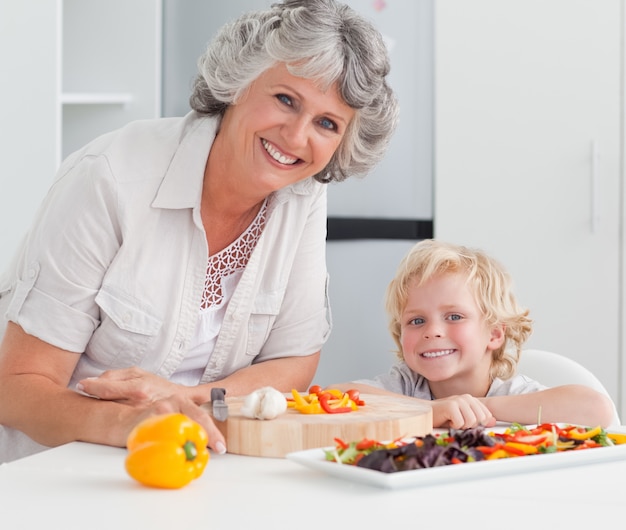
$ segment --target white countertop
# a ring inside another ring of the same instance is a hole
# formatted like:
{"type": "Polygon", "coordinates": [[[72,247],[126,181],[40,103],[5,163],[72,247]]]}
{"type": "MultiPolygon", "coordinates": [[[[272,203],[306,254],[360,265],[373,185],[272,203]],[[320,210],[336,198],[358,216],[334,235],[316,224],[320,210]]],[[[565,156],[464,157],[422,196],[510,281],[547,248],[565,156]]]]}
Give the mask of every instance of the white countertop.
{"type": "Polygon", "coordinates": [[[213,454],[203,476],[180,490],[161,490],[144,487],[131,479],[124,470],[125,449],[81,443],[73,443],[0,466],[0,526],[13,529],[58,528],[74,529],[193,530],[201,529],[346,530],[447,527],[452,526],[517,529],[544,528],[562,518],[577,528],[597,528],[610,523],[622,528],[626,517],[626,460],[416,488],[389,490],[350,482],[309,469],[289,460],[213,454]]]}

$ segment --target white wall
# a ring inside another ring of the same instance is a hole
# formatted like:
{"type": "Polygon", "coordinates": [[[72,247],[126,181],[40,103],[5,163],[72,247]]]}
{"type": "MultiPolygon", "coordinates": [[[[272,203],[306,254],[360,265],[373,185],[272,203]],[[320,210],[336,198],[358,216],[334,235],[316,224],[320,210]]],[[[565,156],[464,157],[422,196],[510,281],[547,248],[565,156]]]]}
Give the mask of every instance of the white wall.
{"type": "Polygon", "coordinates": [[[2,163],[0,177],[0,271],[5,268],[52,180],[55,171],[57,147],[56,143],[58,118],[56,102],[57,72],[56,68],[57,40],[57,2],[53,0],[0,0],[0,64],[2,68],[0,87],[0,159],[2,163]]]}
{"type": "Polygon", "coordinates": [[[483,248],[502,262],[512,274],[520,302],[529,309],[535,327],[527,347],[553,351],[568,356],[590,369],[603,383],[624,414],[626,408],[623,347],[624,291],[624,166],[623,126],[624,114],[624,39],[623,1],[526,0],[518,10],[502,0],[447,0],[436,2],[436,144],[435,237],[483,248]],[[594,158],[591,145],[595,145],[600,156],[594,158]]]}

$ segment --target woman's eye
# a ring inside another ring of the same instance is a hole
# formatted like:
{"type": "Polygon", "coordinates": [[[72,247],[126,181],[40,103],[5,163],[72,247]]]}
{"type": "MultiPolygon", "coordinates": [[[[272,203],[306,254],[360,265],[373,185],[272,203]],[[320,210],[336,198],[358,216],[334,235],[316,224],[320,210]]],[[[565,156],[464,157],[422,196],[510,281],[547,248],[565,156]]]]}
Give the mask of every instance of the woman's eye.
{"type": "Polygon", "coordinates": [[[287,105],[292,106],[293,106],[292,99],[288,96],[284,94],[279,94],[276,96],[278,100],[287,105]]]}
{"type": "Polygon", "coordinates": [[[319,123],[324,129],[333,130],[337,130],[337,126],[336,123],[331,120],[327,118],[322,118],[319,123]]]}

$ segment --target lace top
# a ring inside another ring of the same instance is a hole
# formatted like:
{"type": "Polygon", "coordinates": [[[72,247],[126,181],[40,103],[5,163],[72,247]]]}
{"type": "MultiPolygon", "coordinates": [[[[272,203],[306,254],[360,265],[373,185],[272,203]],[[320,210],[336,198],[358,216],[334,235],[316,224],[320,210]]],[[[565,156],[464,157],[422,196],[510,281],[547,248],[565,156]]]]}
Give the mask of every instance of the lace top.
{"type": "Polygon", "coordinates": [[[244,269],[261,234],[265,223],[266,203],[264,202],[258,214],[245,232],[234,242],[228,247],[209,258],[204,290],[200,307],[202,311],[215,307],[219,307],[224,301],[224,294],[222,284],[222,279],[244,269]]]}
{"type": "Polygon", "coordinates": [[[192,342],[185,358],[177,370],[172,376],[171,380],[180,384],[189,385],[197,385],[209,360],[217,339],[228,303],[256,245],[265,225],[267,204],[265,201],[258,214],[243,234],[228,247],[209,258],[204,288],[200,304],[198,321],[192,342]]]}

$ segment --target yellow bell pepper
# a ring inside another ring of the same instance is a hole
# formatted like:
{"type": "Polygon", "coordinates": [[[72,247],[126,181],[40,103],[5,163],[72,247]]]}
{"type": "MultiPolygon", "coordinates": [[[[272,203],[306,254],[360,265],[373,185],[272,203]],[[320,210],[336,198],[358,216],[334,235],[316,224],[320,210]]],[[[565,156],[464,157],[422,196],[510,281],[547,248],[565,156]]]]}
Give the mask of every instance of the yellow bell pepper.
{"type": "Polygon", "coordinates": [[[504,448],[510,448],[513,450],[525,455],[536,454],[539,452],[538,446],[523,443],[513,442],[506,442],[504,448]]]}
{"type": "Polygon", "coordinates": [[[509,453],[503,449],[497,449],[497,450],[490,454],[485,457],[486,460],[494,460],[504,458],[508,458],[512,456],[509,453]]]}
{"type": "Polygon", "coordinates": [[[126,440],[128,453],[125,463],[126,470],[130,476],[142,484],[154,487],[175,489],[183,487],[202,474],[209,460],[208,435],[203,427],[180,412],[151,417],[138,424],[131,432],[126,440]]]}
{"type": "Polygon", "coordinates": [[[626,434],[622,433],[617,433],[609,432],[608,434],[607,432],[607,437],[611,439],[615,444],[626,444],[626,434]]]}
{"type": "Polygon", "coordinates": [[[567,436],[572,439],[579,440],[584,440],[592,438],[601,434],[603,429],[599,426],[588,430],[584,429],[579,430],[577,429],[573,429],[568,432],[567,436]]]}

